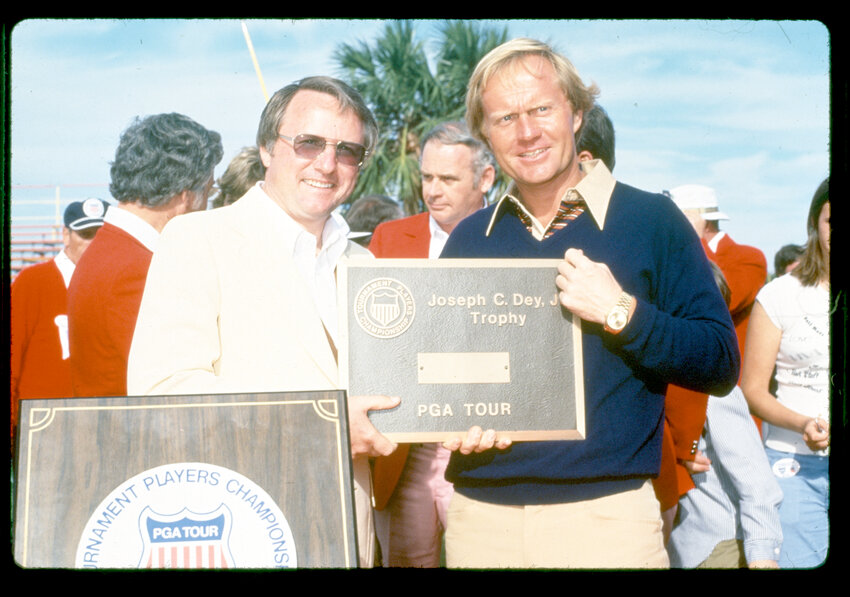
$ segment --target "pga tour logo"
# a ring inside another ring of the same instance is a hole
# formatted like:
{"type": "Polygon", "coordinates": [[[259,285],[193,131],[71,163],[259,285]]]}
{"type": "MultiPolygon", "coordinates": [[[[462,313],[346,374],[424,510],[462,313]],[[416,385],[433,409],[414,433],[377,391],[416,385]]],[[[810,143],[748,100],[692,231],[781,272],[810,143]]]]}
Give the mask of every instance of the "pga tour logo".
{"type": "Polygon", "coordinates": [[[376,338],[393,338],[405,332],[412,324],[415,313],[415,305],[412,295],[407,287],[400,282],[391,278],[381,278],[370,281],[357,293],[354,303],[355,318],[363,330],[376,338]]]}
{"type": "Polygon", "coordinates": [[[200,569],[267,568],[297,568],[296,547],[288,522],[275,502],[264,490],[248,479],[232,470],[204,463],[178,463],[153,468],[131,478],[112,491],[92,513],[80,537],[75,562],[77,568],[200,569]]]}
{"type": "Polygon", "coordinates": [[[143,511],[139,521],[140,533],[144,545],[139,568],[196,568],[209,569],[234,567],[234,560],[229,548],[229,538],[232,525],[232,515],[229,509],[222,504],[216,511],[204,514],[198,514],[185,510],[170,516],[157,513],[148,507],[143,511]]]}

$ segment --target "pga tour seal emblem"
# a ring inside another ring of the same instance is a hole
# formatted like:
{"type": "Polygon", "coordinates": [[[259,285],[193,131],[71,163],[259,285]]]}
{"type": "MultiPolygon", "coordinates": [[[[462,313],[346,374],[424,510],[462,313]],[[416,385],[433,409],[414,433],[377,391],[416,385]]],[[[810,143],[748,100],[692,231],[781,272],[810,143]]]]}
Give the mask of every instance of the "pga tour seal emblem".
{"type": "Polygon", "coordinates": [[[91,514],[78,543],[75,564],[77,568],[120,569],[184,569],[297,568],[296,547],[288,522],[276,504],[262,488],[234,471],[214,465],[199,463],[178,463],[161,466],[145,471],[126,481],[110,493],[91,514]]]}
{"type": "Polygon", "coordinates": [[[399,336],[409,328],[413,321],[415,313],[415,304],[411,293],[405,285],[393,278],[377,278],[368,283],[356,294],[354,302],[354,311],[355,319],[364,331],[377,338],[393,338],[399,336]]]}
{"type": "Polygon", "coordinates": [[[234,560],[229,548],[229,538],[232,525],[232,513],[223,503],[217,510],[209,513],[195,513],[185,509],[178,513],[170,515],[163,515],[155,512],[149,507],[145,508],[139,520],[139,530],[143,545],[142,553],[139,564],[139,568],[178,568],[182,569],[197,568],[209,569],[216,568],[234,568],[234,560]]]}

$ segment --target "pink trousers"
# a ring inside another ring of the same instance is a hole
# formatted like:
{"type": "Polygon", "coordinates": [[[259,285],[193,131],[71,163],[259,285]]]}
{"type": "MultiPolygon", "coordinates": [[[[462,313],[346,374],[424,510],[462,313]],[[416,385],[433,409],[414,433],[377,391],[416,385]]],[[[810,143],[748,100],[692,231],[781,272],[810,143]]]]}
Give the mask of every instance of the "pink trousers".
{"type": "Polygon", "coordinates": [[[426,568],[439,567],[441,563],[442,541],[446,526],[448,506],[454,489],[444,476],[451,453],[440,444],[411,444],[406,465],[392,496],[385,509],[375,512],[375,522],[377,537],[381,548],[383,565],[393,567],[419,567],[426,568]]]}

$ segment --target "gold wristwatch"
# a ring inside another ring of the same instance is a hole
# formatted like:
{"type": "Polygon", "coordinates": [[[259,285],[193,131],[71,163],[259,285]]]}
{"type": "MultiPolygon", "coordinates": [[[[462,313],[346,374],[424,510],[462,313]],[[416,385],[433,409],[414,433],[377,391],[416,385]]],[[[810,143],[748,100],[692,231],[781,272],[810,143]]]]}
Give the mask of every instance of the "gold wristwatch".
{"type": "Polygon", "coordinates": [[[614,308],[607,314],[604,326],[604,331],[614,334],[618,334],[625,326],[628,322],[629,318],[629,312],[633,301],[633,297],[627,293],[623,292],[614,308]]]}

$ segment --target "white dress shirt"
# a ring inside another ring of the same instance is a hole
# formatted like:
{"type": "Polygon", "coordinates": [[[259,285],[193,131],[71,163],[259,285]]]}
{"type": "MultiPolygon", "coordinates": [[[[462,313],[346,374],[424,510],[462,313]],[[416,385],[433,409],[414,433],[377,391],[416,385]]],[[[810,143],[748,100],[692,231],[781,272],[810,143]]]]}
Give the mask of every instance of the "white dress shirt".
{"type": "Polygon", "coordinates": [[[338,313],[336,275],[336,266],[347,247],[349,228],[343,217],[334,212],[325,223],[322,234],[321,248],[317,249],[317,237],[307,231],[282,209],[269,210],[278,216],[275,224],[286,244],[291,250],[291,255],[309,290],[324,325],[331,339],[336,343],[338,336],[338,313]]]}
{"type": "Polygon", "coordinates": [[[54,258],[54,262],[63,278],[66,288],[68,288],[75,268],[75,263],[71,261],[64,249],[58,253],[54,258]]]}

